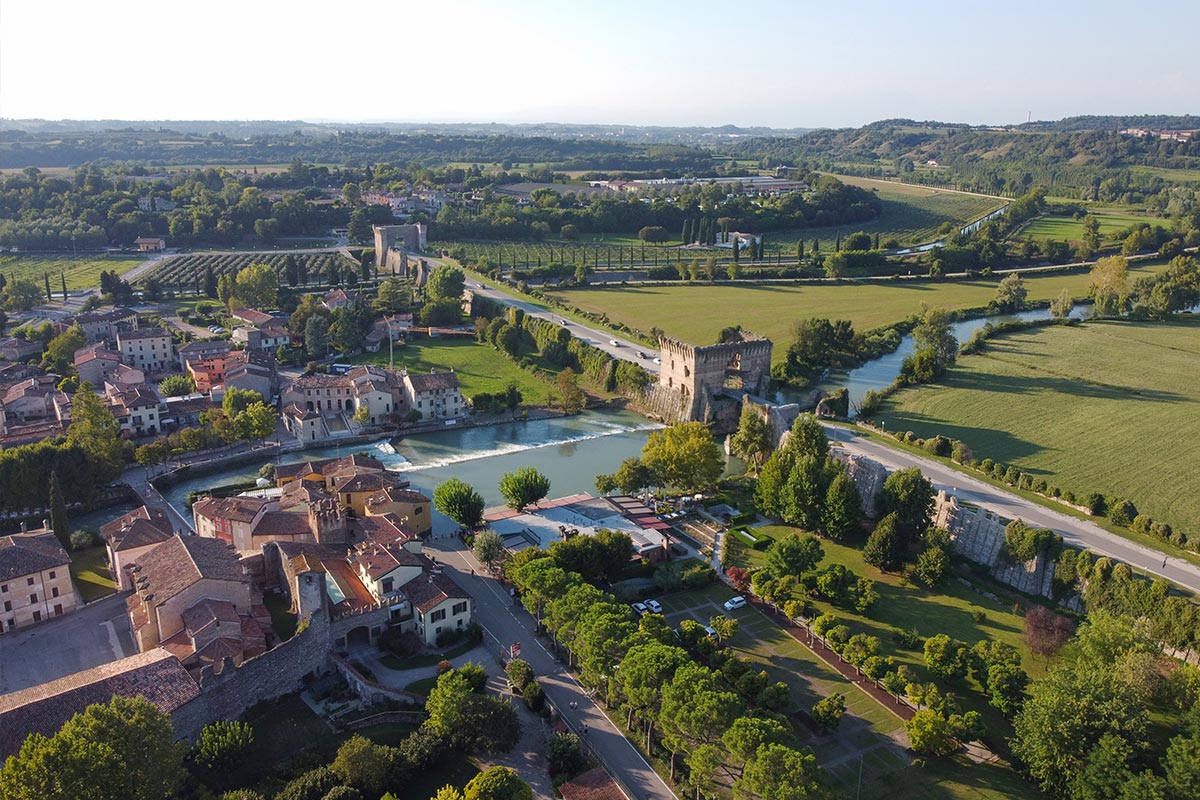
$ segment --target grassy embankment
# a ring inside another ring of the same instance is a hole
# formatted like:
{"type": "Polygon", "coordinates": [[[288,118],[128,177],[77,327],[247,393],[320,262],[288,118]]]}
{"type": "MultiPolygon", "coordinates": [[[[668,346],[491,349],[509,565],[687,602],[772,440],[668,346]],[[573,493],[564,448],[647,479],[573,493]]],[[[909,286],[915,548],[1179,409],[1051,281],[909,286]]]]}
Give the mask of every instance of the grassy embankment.
{"type": "Polygon", "coordinates": [[[1129,497],[1149,516],[1200,535],[1200,499],[1185,478],[1200,469],[1200,451],[1191,445],[1200,438],[1200,380],[1200,319],[1186,317],[1166,323],[1096,322],[1073,328],[1038,329],[993,340],[981,355],[963,357],[939,384],[901,390],[885,407],[881,419],[890,430],[911,430],[923,438],[938,433],[965,441],[977,455],[1017,466],[1079,496],[1090,491],[1129,497]]]}
{"type": "MultiPolygon", "coordinates": [[[[997,279],[982,279],[968,281],[884,281],[859,284],[713,284],[636,286],[551,290],[546,293],[587,312],[607,315],[609,321],[644,330],[656,325],[673,337],[700,344],[713,342],[722,328],[740,324],[775,341],[774,361],[783,361],[794,321],[809,317],[851,320],[858,331],[893,323],[921,311],[921,305],[951,309],[983,307],[995,296],[997,279]]],[[[1076,298],[1088,295],[1089,273],[1082,272],[1026,275],[1025,280],[1030,301],[1056,297],[1065,287],[1076,298]]],[[[1144,262],[1130,268],[1132,279],[1163,270],[1166,262],[1144,262]]]]}

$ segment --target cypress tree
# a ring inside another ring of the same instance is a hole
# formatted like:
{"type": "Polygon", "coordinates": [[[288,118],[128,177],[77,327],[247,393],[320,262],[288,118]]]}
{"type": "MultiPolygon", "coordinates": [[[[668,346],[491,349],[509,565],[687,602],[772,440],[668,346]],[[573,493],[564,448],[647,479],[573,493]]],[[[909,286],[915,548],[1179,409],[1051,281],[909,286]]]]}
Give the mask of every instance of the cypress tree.
{"type": "Polygon", "coordinates": [[[48,302],[52,300],[51,288],[49,279],[48,272],[44,272],[45,286],[45,290],[48,302]]]}
{"type": "Polygon", "coordinates": [[[815,257],[819,252],[819,239],[815,238],[813,242],[812,248],[812,252],[815,257]]]}
{"type": "Polygon", "coordinates": [[[874,249],[879,251],[880,247],[880,235],[877,231],[874,238],[874,249]]]}
{"type": "Polygon", "coordinates": [[[63,297],[64,303],[67,299],[67,289],[65,281],[65,273],[60,272],[60,277],[63,297]]]}
{"type": "Polygon", "coordinates": [[[56,537],[65,550],[70,550],[69,524],[65,500],[61,491],[58,480],[57,471],[52,471],[50,476],[49,489],[50,521],[51,527],[56,537]]]}
{"type": "Polygon", "coordinates": [[[690,220],[685,219],[683,223],[681,235],[681,244],[685,245],[689,243],[690,225],[690,220]]]}
{"type": "Polygon", "coordinates": [[[836,234],[835,247],[835,252],[840,252],[841,240],[840,231],[836,234]]]}
{"type": "Polygon", "coordinates": [[[804,240],[800,239],[797,243],[797,260],[799,261],[804,258],[804,240]]]}

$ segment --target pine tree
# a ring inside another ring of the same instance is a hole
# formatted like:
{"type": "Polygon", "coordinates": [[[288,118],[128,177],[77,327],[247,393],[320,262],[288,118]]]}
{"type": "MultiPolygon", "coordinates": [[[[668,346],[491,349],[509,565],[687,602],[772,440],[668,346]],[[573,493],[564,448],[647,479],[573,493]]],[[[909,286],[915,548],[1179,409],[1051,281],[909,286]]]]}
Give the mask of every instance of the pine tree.
{"type": "Polygon", "coordinates": [[[49,489],[50,525],[56,537],[65,549],[70,549],[69,524],[65,500],[61,491],[56,470],[52,471],[50,476],[49,489]]]}
{"type": "Polygon", "coordinates": [[[827,494],[821,522],[827,536],[835,540],[842,540],[851,534],[857,527],[862,516],[860,498],[855,483],[845,470],[841,469],[837,473],[830,484],[827,494]]]}
{"type": "Polygon", "coordinates": [[[896,515],[892,513],[881,519],[876,528],[869,538],[863,550],[863,557],[865,562],[884,571],[894,570],[900,564],[900,546],[899,537],[896,530],[896,515]]]}

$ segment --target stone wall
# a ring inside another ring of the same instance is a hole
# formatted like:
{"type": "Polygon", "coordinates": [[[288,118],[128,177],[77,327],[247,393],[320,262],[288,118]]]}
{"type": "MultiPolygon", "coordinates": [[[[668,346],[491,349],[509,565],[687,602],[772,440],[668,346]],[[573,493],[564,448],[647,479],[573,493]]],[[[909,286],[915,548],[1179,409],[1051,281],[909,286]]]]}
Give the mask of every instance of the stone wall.
{"type": "Polygon", "coordinates": [[[984,509],[959,505],[956,498],[941,491],[937,496],[934,519],[936,525],[950,531],[953,549],[968,559],[991,567],[993,578],[1026,594],[1051,598],[1055,563],[1043,555],[1024,563],[1016,562],[1004,556],[1005,529],[1009,521],[984,509]]]}
{"type": "Polygon", "coordinates": [[[849,475],[854,481],[860,496],[861,507],[866,516],[876,518],[876,501],[889,472],[882,464],[869,458],[857,455],[838,447],[832,447],[831,456],[845,466],[849,475]]]}
{"type": "MultiPolygon", "coordinates": [[[[680,420],[700,421],[717,414],[710,408],[713,398],[728,390],[737,393],[764,394],[770,381],[771,340],[748,336],[740,341],[699,347],[666,337],[660,337],[659,344],[661,362],[655,395],[672,394],[679,396],[675,402],[681,410],[676,414],[680,420]]],[[[655,400],[659,405],[666,405],[664,400],[655,400]]]]}

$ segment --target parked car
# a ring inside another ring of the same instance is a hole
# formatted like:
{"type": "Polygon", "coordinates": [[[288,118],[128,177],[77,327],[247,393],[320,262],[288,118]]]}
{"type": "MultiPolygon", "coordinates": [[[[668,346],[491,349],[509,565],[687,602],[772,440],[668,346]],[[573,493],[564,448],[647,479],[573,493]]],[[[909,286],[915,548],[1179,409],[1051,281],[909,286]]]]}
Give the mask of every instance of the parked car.
{"type": "Polygon", "coordinates": [[[708,638],[712,639],[716,639],[718,638],[716,630],[710,626],[705,626],[704,629],[708,638]]]}
{"type": "Polygon", "coordinates": [[[631,607],[635,614],[639,617],[649,612],[646,604],[639,602],[631,604],[631,607]]]}
{"type": "Polygon", "coordinates": [[[568,326],[569,324],[568,320],[564,319],[560,319],[560,323],[564,326],[568,326]]]}
{"type": "Polygon", "coordinates": [[[663,613],[663,608],[660,602],[653,599],[645,600],[644,604],[652,613],[661,614],[663,613]]]}
{"type": "Polygon", "coordinates": [[[726,611],[733,611],[745,607],[747,603],[745,597],[739,595],[727,601],[723,604],[726,611]]]}

